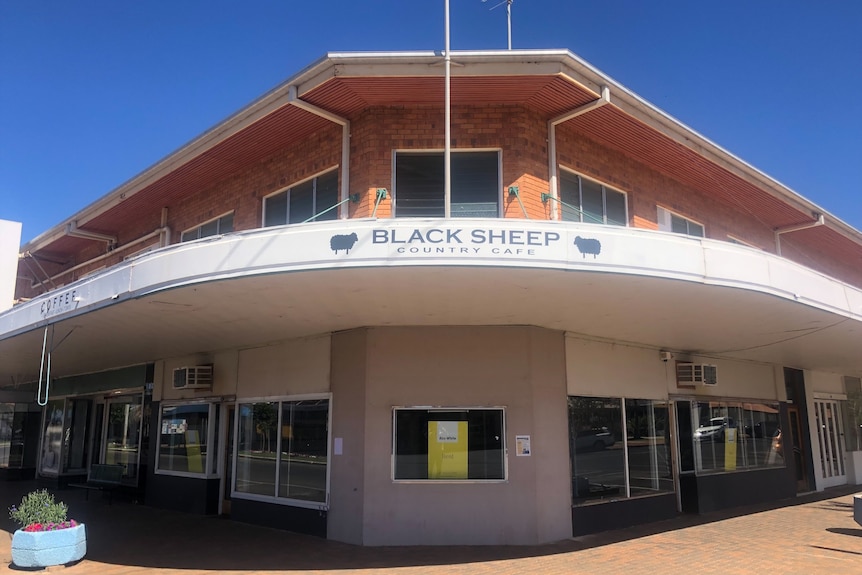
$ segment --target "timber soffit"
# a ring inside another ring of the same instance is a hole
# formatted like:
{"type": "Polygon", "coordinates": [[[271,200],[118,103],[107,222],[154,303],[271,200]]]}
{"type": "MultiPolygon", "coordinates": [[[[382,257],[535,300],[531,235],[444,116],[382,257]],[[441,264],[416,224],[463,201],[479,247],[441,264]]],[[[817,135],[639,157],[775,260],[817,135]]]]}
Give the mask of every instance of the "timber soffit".
{"type": "MultiPolygon", "coordinates": [[[[622,112],[688,149],[800,211],[803,217],[816,220],[816,214],[824,214],[828,227],[862,247],[862,233],[825,210],[706,138],[654,106],[567,50],[506,50],[502,51],[453,51],[453,77],[560,75],[576,86],[598,96],[605,85],[611,89],[611,104],[622,112]]],[[[296,86],[299,97],[334,78],[367,77],[434,77],[442,75],[441,65],[442,53],[431,51],[410,52],[383,52],[329,53],[234,114],[54,227],[22,246],[22,252],[42,249],[64,236],[67,222],[74,221],[81,227],[182,166],[288,104],[289,86],[296,86]]]]}

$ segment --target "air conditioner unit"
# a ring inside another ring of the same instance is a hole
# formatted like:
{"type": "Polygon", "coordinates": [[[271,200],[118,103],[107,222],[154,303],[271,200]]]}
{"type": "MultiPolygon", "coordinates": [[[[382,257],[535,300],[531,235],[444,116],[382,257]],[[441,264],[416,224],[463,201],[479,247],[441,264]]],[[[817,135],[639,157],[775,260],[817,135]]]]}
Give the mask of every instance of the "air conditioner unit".
{"type": "Polygon", "coordinates": [[[212,388],[213,370],[212,364],[189,367],[183,367],[174,369],[173,374],[173,389],[208,389],[212,388]]]}
{"type": "Polygon", "coordinates": [[[698,385],[713,386],[717,385],[717,369],[716,365],[681,362],[676,365],[677,377],[677,383],[684,385],[698,385]]]}

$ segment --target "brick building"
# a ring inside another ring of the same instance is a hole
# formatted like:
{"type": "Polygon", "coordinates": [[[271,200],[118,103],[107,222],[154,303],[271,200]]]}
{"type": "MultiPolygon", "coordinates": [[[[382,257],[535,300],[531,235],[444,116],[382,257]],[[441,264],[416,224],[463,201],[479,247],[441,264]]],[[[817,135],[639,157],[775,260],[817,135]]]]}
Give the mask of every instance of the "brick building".
{"type": "Polygon", "coordinates": [[[0,314],[1,443],[0,467],[8,478],[34,476],[60,486],[79,481],[95,465],[122,465],[125,485],[142,493],[146,504],[282,527],[357,544],[533,544],[688,512],[704,512],[862,481],[860,376],[862,365],[862,233],[675,120],[567,51],[453,52],[450,154],[446,152],[443,72],[438,53],[331,53],[158,163],[20,248],[14,306],[0,314]]]}

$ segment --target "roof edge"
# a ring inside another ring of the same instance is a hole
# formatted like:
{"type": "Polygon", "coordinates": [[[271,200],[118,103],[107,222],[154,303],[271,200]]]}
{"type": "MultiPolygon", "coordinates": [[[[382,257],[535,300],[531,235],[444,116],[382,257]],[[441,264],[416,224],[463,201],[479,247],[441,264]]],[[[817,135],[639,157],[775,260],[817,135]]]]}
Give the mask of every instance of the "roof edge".
{"type": "MultiPolygon", "coordinates": [[[[826,217],[827,225],[848,239],[862,246],[862,232],[767,174],[740,158],[652,104],[567,49],[452,51],[453,58],[463,65],[502,61],[525,63],[540,61],[557,62],[571,69],[570,78],[583,86],[608,86],[611,90],[611,103],[686,147],[692,148],[711,161],[749,181],[816,220],[819,213],[826,217]]],[[[425,50],[389,52],[329,52],[249,104],[115,188],[105,195],[23,245],[21,251],[37,251],[65,234],[65,226],[73,220],[80,226],[116,205],[174,169],[287,103],[289,86],[307,84],[306,91],[334,77],[338,65],[361,64],[381,66],[406,63],[431,64],[443,58],[443,51],[425,50]]]]}

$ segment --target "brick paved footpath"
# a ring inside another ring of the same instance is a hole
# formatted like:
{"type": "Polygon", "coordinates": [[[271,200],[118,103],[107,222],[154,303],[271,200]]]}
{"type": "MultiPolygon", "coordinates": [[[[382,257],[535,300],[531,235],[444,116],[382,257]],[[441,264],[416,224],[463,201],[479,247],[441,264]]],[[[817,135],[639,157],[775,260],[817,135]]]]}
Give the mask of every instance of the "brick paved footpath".
{"type": "MultiPolygon", "coordinates": [[[[84,560],[71,566],[48,568],[48,573],[108,575],[301,574],[355,575],[474,574],[659,574],[862,575],[862,528],[852,520],[852,494],[858,486],[809,495],[773,505],[678,519],[534,547],[408,547],[364,548],[213,518],[163,511],[116,499],[111,506],[96,493],[87,504],[79,491],[60,491],[57,498],[68,502],[72,516],[85,520],[88,530],[88,554],[84,560]]],[[[22,573],[9,565],[12,524],[4,512],[0,519],[0,572],[22,573]]],[[[0,483],[0,503],[4,508],[19,500],[29,483],[0,483]]]]}

